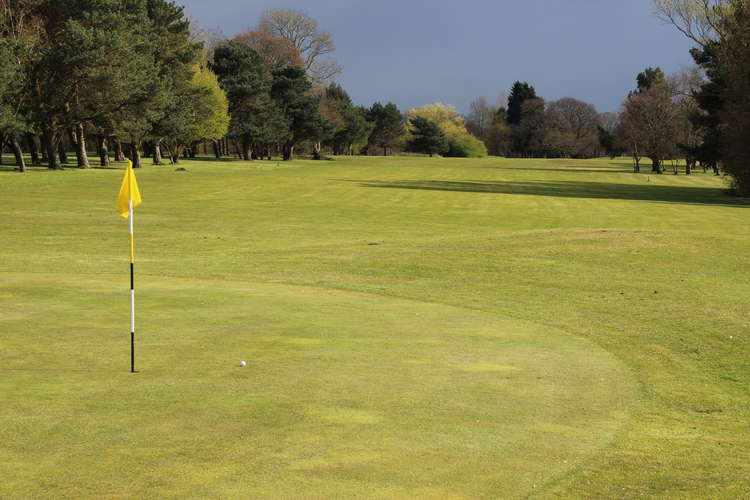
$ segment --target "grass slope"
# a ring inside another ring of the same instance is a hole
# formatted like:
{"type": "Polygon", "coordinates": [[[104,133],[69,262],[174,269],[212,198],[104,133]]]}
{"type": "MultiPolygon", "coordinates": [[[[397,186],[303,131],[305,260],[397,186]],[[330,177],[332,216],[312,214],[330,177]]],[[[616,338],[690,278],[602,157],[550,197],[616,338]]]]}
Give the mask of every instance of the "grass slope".
{"type": "Polygon", "coordinates": [[[0,486],[0,496],[220,496],[509,497],[530,495],[592,497],[738,497],[750,491],[748,355],[748,204],[724,195],[720,181],[710,176],[632,175],[626,162],[351,158],[327,162],[186,162],[188,172],[150,166],[138,174],[146,203],[138,213],[141,375],[127,375],[127,226],[112,209],[120,170],[0,173],[3,250],[0,321],[0,419],[0,468],[13,472],[0,486]],[[243,357],[251,363],[244,371],[230,366],[243,357]]]}

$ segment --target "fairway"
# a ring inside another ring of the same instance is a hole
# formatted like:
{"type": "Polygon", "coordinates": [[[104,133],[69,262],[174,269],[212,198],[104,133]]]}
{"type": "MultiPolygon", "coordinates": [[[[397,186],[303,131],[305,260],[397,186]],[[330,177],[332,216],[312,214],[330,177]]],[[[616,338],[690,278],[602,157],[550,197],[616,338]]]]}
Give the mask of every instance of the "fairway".
{"type": "Polygon", "coordinates": [[[685,176],[633,174],[626,160],[543,160],[408,158],[344,158],[319,162],[216,162],[206,158],[182,163],[187,171],[148,166],[137,173],[145,204],[137,210],[138,375],[129,375],[128,224],[113,212],[122,169],[52,172],[36,168],[26,175],[0,170],[3,258],[0,285],[0,497],[445,498],[602,497],[670,496],[699,498],[743,496],[750,488],[748,357],[750,213],[747,200],[725,196],[722,181],[708,174],[685,176]]]}

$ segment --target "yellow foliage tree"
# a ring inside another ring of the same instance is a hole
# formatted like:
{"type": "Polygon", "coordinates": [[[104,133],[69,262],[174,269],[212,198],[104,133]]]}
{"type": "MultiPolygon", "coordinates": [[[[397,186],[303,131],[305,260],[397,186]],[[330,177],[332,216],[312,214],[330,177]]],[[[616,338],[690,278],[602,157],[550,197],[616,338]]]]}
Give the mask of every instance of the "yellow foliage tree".
{"type": "Polygon", "coordinates": [[[469,133],[466,127],[465,120],[457,111],[455,107],[438,102],[431,105],[426,105],[422,107],[409,110],[408,115],[409,121],[414,117],[419,116],[434,122],[438,124],[448,139],[449,145],[449,150],[446,156],[463,157],[483,157],[487,156],[487,148],[483,142],[469,133]]]}
{"type": "Polygon", "coordinates": [[[216,75],[207,67],[201,66],[196,68],[193,78],[192,84],[194,88],[207,90],[205,97],[205,106],[201,107],[207,111],[203,116],[195,117],[191,132],[194,141],[207,140],[216,141],[222,139],[228,132],[230,120],[228,99],[224,91],[220,86],[216,75]]]}

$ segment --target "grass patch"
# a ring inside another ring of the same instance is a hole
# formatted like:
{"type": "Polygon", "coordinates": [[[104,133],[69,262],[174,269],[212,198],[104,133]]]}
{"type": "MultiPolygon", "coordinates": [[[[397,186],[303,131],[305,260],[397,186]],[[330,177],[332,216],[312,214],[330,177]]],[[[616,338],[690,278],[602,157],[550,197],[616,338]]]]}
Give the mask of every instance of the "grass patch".
{"type": "Polygon", "coordinates": [[[0,484],[0,496],[168,497],[331,496],[450,498],[548,496],[633,497],[637,496],[738,497],[750,489],[748,318],[750,295],[746,200],[725,196],[723,183],[712,176],[636,175],[621,161],[464,160],[413,158],[340,158],[333,162],[185,162],[186,172],[150,165],[138,174],[145,202],[138,215],[139,376],[128,375],[127,227],[113,211],[120,170],[0,172],[3,249],[0,321],[0,440],[0,467],[9,479],[0,484]]]}

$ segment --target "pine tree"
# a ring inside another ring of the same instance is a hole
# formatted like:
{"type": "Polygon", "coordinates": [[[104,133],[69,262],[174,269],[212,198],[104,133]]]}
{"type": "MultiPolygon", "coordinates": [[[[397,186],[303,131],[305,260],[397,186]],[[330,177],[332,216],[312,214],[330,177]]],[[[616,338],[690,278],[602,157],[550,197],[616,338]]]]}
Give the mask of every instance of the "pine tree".
{"type": "Polygon", "coordinates": [[[254,148],[263,148],[267,143],[284,141],[289,133],[288,124],[271,98],[270,93],[273,80],[260,55],[253,49],[243,43],[232,41],[218,47],[215,52],[212,68],[217,75],[221,86],[226,91],[231,119],[229,129],[229,135],[236,138],[241,142],[243,159],[250,160],[254,157],[254,148]]]}
{"type": "Polygon", "coordinates": [[[106,115],[116,113],[138,101],[146,98],[153,89],[153,64],[150,45],[139,31],[147,12],[141,2],[115,2],[108,0],[41,0],[35,11],[39,28],[33,59],[30,63],[30,97],[32,117],[41,130],[50,168],[55,169],[61,168],[58,145],[68,130],[106,115]]]}
{"type": "Polygon", "coordinates": [[[395,104],[389,102],[386,106],[376,102],[373,104],[368,113],[368,119],[373,125],[372,131],[368,140],[368,145],[383,148],[383,155],[387,156],[389,152],[400,138],[404,135],[405,131],[404,121],[401,113],[395,104]]]}
{"type": "Polygon", "coordinates": [[[513,86],[508,99],[507,118],[508,125],[518,125],[521,123],[523,103],[528,100],[538,98],[534,88],[525,82],[516,81],[513,86]]]}
{"type": "Polygon", "coordinates": [[[272,73],[273,81],[270,94],[272,99],[289,125],[289,132],[283,144],[283,157],[285,161],[292,160],[295,147],[302,141],[317,141],[322,138],[326,124],[320,113],[318,97],[309,95],[311,85],[306,76],[305,70],[299,67],[290,66],[272,73]]]}
{"type": "Polygon", "coordinates": [[[448,140],[438,124],[421,116],[416,116],[410,119],[411,132],[412,137],[408,144],[410,151],[428,154],[431,158],[434,154],[443,154],[449,150],[448,140]]]}

